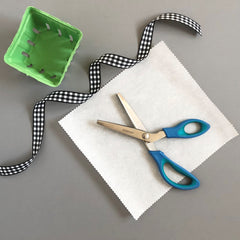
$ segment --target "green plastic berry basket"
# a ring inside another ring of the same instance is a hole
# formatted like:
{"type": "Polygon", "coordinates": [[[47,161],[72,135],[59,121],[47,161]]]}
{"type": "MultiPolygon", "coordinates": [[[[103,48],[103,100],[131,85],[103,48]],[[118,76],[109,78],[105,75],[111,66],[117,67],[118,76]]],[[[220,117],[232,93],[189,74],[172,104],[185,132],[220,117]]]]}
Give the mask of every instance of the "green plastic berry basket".
{"type": "Polygon", "coordinates": [[[23,16],[19,29],[15,36],[4,57],[4,61],[9,65],[29,76],[30,76],[43,83],[56,88],[62,81],[69,65],[80,43],[82,36],[82,32],[78,29],[42,11],[33,7],[28,7],[23,16]]]}

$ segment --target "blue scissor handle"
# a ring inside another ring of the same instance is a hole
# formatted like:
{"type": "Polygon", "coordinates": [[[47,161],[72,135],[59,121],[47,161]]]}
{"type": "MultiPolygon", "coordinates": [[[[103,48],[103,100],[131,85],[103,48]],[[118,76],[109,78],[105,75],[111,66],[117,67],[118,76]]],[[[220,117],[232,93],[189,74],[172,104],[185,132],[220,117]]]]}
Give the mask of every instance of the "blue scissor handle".
{"type": "Polygon", "coordinates": [[[180,166],[168,158],[163,152],[159,151],[149,151],[150,154],[156,162],[158,166],[160,173],[163,178],[167,183],[175,188],[183,190],[189,190],[194,189],[199,187],[200,183],[198,179],[192,174],[185,169],[180,166]],[[176,183],[167,177],[167,176],[164,170],[164,166],[166,163],[170,164],[173,169],[185,176],[191,179],[191,183],[188,185],[180,184],[176,183]]]}
{"type": "Polygon", "coordinates": [[[189,119],[184,121],[183,121],[174,127],[167,128],[163,128],[163,130],[168,138],[193,138],[199,136],[203,134],[207,131],[209,130],[210,126],[207,122],[197,119],[189,119]],[[187,133],[184,129],[186,126],[187,125],[191,123],[196,123],[200,124],[200,129],[198,132],[194,133],[187,133]]]}

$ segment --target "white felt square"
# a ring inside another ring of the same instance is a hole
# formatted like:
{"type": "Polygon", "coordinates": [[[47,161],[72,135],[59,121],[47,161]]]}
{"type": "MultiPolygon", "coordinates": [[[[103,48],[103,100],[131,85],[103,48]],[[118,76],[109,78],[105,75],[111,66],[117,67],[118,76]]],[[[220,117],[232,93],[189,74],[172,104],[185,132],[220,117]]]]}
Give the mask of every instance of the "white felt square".
{"type": "MultiPolygon", "coordinates": [[[[211,126],[210,130],[202,136],[191,139],[164,139],[156,143],[157,148],[162,151],[171,159],[191,172],[229,140],[238,135],[237,131],[201,89],[188,72],[164,43],[160,41],[150,52],[147,58],[133,67],[124,71],[116,77],[89,100],[78,107],[60,121],[61,125],[81,151],[88,159],[134,217],[136,219],[168,191],[171,187],[162,180],[155,163],[141,141],[114,132],[96,124],[97,119],[109,121],[131,126],[130,122],[115,94],[120,92],[130,104],[149,131],[157,131],[164,127],[171,127],[183,120],[190,118],[197,118],[208,122],[211,126]]],[[[171,179],[181,180],[181,176],[170,171],[171,179]]],[[[202,176],[197,176],[200,180],[202,176]]]]}

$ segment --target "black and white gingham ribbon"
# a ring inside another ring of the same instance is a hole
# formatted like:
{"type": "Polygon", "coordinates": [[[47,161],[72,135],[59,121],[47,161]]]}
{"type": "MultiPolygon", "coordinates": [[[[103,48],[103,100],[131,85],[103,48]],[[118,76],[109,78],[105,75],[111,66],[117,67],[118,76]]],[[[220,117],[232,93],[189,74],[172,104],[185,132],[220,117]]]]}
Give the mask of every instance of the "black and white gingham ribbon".
{"type": "Polygon", "coordinates": [[[32,155],[31,159],[15,165],[5,166],[0,166],[0,175],[3,176],[17,174],[27,169],[36,157],[40,149],[43,138],[44,133],[45,115],[45,109],[46,103],[52,101],[56,102],[60,102],[72,104],[81,104],[88,100],[91,96],[99,90],[101,86],[101,72],[100,74],[101,64],[106,64],[111,66],[120,68],[124,69],[129,68],[133,66],[137,63],[141,61],[148,56],[151,47],[154,28],[155,22],[159,20],[170,20],[179,22],[191,28],[201,35],[201,28],[199,24],[193,20],[186,16],[176,13],[163,13],[149,23],[145,28],[143,32],[138,51],[136,59],[132,59],[114,54],[106,54],[102,56],[96,60],[90,65],[89,69],[90,93],[83,93],[61,90],[63,91],[54,91],[40,101],[35,104],[33,111],[33,122],[32,155]]]}

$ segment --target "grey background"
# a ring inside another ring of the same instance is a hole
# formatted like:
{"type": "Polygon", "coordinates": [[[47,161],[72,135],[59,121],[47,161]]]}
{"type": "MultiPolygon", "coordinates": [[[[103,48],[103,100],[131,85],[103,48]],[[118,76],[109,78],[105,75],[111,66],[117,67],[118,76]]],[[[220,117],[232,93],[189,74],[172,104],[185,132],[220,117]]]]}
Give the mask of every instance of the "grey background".
{"type": "MultiPolygon", "coordinates": [[[[240,195],[239,191],[240,173],[240,158],[239,137],[231,141],[212,156],[194,172],[201,179],[201,187],[195,191],[183,192],[173,189],[152,207],[137,222],[132,218],[118,199],[63,131],[57,122],[75,107],[74,105],[52,103],[47,105],[46,127],[44,141],[36,160],[29,169],[21,174],[9,177],[0,177],[0,240],[22,240],[49,239],[54,240],[91,239],[168,239],[240,239],[240,195]]],[[[81,29],[84,34],[80,47],[72,62],[63,82],[57,89],[62,89],[88,92],[88,67],[91,62],[107,51],[135,58],[142,30],[147,22],[160,13],[170,11],[182,13],[195,19],[202,25],[203,37],[193,35],[191,31],[177,24],[163,23],[157,24],[154,35],[154,44],[163,39],[207,94],[240,132],[239,70],[240,36],[239,32],[240,14],[240,4],[238,0],[205,1],[168,1],[160,0],[136,1],[78,0],[38,1],[1,0],[0,17],[0,142],[1,164],[16,163],[29,158],[31,154],[31,132],[32,110],[35,103],[54,89],[44,85],[18,72],[3,62],[3,56],[16,32],[26,7],[32,5],[49,13],[81,29]]],[[[103,66],[103,85],[120,71],[119,70],[103,66]]]]}

